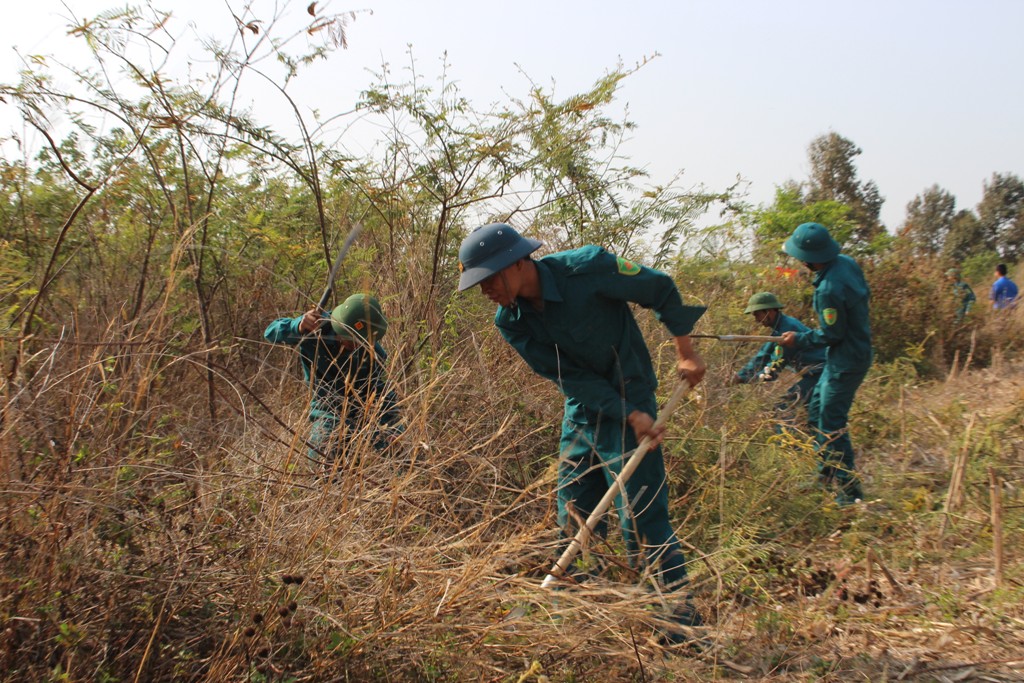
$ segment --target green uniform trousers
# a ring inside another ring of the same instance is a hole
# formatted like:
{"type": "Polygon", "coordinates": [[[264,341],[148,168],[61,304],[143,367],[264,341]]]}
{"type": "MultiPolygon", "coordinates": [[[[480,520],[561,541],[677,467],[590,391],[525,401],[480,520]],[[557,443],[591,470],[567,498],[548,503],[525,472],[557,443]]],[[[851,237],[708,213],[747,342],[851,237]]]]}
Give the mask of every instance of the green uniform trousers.
{"type": "MultiPolygon", "coordinates": [[[[603,419],[591,424],[581,424],[565,418],[563,422],[558,480],[558,523],[564,534],[571,538],[596,507],[622,468],[622,455],[636,448],[637,440],[631,427],[617,420],[603,419]],[[569,506],[580,520],[570,521],[569,506]]],[[[669,519],[667,485],[663,455],[660,447],[648,452],[625,486],[626,495],[617,495],[615,503],[631,564],[636,567],[642,555],[654,566],[659,566],[661,583],[668,589],[682,588],[687,578],[684,555],[669,519]]],[[[607,520],[603,517],[594,534],[601,538],[606,537],[608,529],[607,520]]],[[[656,405],[650,405],[639,408],[656,416],[656,405]]]]}
{"type": "MultiPolygon", "coordinates": [[[[788,389],[782,398],[775,406],[777,420],[774,428],[775,434],[780,434],[788,428],[797,426],[795,419],[798,406],[808,407],[822,373],[820,370],[806,374],[788,389]]],[[[812,429],[816,428],[816,425],[811,424],[812,429]]]]}
{"type": "Polygon", "coordinates": [[[867,370],[838,372],[826,365],[808,403],[809,422],[816,431],[815,438],[819,458],[818,471],[823,482],[830,485],[834,483],[840,488],[839,497],[847,503],[864,496],[855,469],[855,456],[848,430],[849,413],[857,390],[867,374],[867,370]]]}
{"type": "MultiPolygon", "coordinates": [[[[345,464],[349,441],[354,437],[358,438],[359,431],[366,427],[356,419],[348,418],[343,421],[334,412],[313,410],[310,415],[311,427],[309,443],[315,448],[308,449],[307,456],[314,466],[332,466],[336,461],[341,460],[341,465],[345,464]]],[[[377,424],[370,437],[373,448],[382,452],[388,449],[392,441],[404,432],[404,427],[398,424],[377,424]]]]}

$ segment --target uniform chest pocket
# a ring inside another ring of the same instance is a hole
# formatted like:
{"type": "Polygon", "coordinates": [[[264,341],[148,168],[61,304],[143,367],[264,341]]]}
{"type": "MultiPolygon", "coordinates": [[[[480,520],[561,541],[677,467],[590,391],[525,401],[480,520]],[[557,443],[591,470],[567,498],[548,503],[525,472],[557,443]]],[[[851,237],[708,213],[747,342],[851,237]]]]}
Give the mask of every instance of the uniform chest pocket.
{"type": "Polygon", "coordinates": [[[606,335],[602,333],[598,324],[592,319],[579,320],[566,330],[567,335],[572,342],[583,345],[598,343],[604,339],[606,335]]]}

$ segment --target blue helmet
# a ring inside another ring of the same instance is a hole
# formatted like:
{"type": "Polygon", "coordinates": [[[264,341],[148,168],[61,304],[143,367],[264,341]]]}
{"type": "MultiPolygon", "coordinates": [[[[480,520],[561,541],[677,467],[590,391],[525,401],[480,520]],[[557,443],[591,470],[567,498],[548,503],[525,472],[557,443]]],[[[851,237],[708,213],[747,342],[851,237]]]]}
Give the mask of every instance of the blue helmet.
{"type": "Polygon", "coordinates": [[[783,246],[784,251],[791,256],[807,263],[826,263],[835,259],[841,251],[841,247],[831,236],[827,228],[819,223],[808,222],[798,226],[783,246]]]}
{"type": "Polygon", "coordinates": [[[539,241],[521,236],[514,228],[504,223],[493,223],[476,228],[463,241],[459,250],[459,262],[460,276],[458,290],[464,291],[527,256],[543,244],[539,241]]]}

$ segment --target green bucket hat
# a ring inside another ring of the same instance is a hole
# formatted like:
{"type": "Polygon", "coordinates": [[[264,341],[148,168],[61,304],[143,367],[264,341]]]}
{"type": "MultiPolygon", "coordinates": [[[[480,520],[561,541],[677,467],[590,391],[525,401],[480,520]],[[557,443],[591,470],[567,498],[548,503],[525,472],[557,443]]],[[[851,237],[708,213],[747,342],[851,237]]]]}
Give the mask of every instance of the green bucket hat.
{"type": "Polygon", "coordinates": [[[752,296],[749,301],[744,313],[749,314],[759,310],[776,309],[782,309],[783,305],[772,292],[760,292],[752,296]]]}
{"type": "Polygon", "coordinates": [[[783,246],[785,252],[801,261],[809,263],[827,263],[835,259],[841,251],[841,247],[831,236],[827,228],[819,223],[810,222],[799,225],[783,246]]]}
{"type": "Polygon", "coordinates": [[[372,343],[380,340],[386,332],[388,323],[380,304],[374,297],[361,293],[352,295],[334,309],[331,313],[330,319],[333,330],[342,339],[353,341],[365,340],[372,343]]]}
{"type": "Polygon", "coordinates": [[[463,240],[459,250],[459,263],[460,275],[458,290],[463,291],[473,286],[530,254],[543,244],[539,241],[521,236],[513,227],[503,223],[495,223],[478,227],[463,240]]]}

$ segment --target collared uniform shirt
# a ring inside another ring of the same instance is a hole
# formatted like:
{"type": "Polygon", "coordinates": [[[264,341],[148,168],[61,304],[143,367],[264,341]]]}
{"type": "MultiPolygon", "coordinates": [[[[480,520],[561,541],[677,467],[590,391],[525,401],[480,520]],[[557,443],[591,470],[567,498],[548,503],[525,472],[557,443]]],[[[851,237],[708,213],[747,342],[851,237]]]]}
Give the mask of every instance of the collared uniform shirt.
{"type": "Polygon", "coordinates": [[[953,283],[952,287],[959,304],[956,311],[956,320],[962,320],[969,311],[972,305],[976,300],[976,296],[972,288],[964,281],[960,280],[953,283]]]}
{"type": "Polygon", "coordinates": [[[870,367],[873,356],[869,315],[869,305],[870,291],[861,269],[853,259],[840,253],[836,258],[815,274],[813,305],[819,319],[819,328],[797,334],[797,345],[802,348],[813,347],[826,347],[826,362],[832,372],[856,372],[865,371],[870,367]]]}
{"type": "MultiPolygon", "coordinates": [[[[766,342],[749,362],[737,372],[742,382],[749,382],[769,368],[769,376],[764,378],[766,382],[776,379],[776,372],[787,366],[798,372],[809,367],[808,374],[820,373],[826,359],[825,349],[820,347],[788,348],[773,342],[766,342]]],[[[771,336],[779,336],[788,331],[799,333],[810,332],[809,328],[797,319],[780,312],[771,330],[771,336]]]]}
{"type": "Polygon", "coordinates": [[[565,396],[566,418],[581,424],[593,423],[602,418],[621,420],[653,395],[657,382],[647,345],[629,307],[631,302],[650,309],[675,337],[689,334],[706,308],[702,306],[684,306],[674,281],[667,274],[621,259],[595,245],[553,254],[536,261],[544,307],[539,312],[521,297],[513,307],[498,306],[494,322],[503,336],[536,373],[555,382],[565,396]]]}
{"type": "Polygon", "coordinates": [[[317,334],[303,334],[298,331],[303,317],[281,318],[269,324],[263,335],[271,343],[297,346],[304,379],[314,387],[309,416],[314,418],[330,413],[356,421],[368,406],[380,411],[379,424],[395,424],[400,418],[397,395],[388,387],[385,368],[387,355],[380,343],[375,343],[372,353],[364,343],[349,351],[342,346],[339,338],[330,326],[326,326],[317,334]]]}

